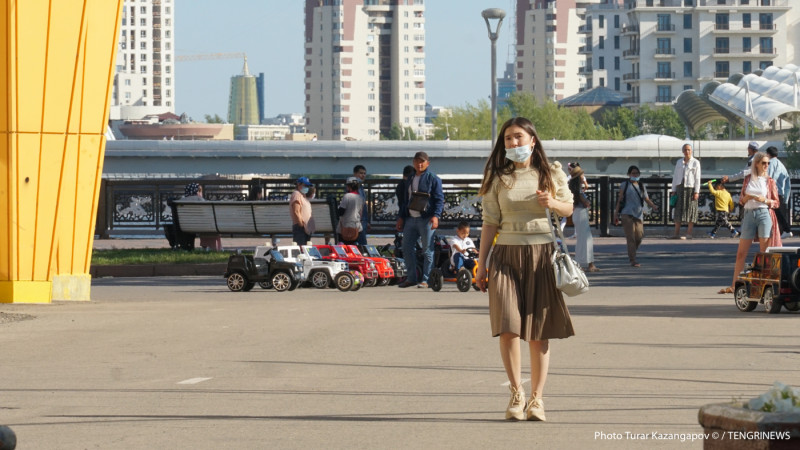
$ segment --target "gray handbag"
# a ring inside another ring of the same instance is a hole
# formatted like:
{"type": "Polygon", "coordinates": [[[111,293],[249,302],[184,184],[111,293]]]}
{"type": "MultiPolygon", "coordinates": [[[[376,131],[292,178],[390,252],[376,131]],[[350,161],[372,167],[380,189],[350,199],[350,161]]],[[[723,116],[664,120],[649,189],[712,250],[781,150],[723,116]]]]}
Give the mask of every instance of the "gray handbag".
{"type": "Polygon", "coordinates": [[[546,208],[546,213],[553,237],[554,250],[551,259],[554,271],[556,284],[557,288],[562,291],[565,295],[572,297],[579,295],[588,291],[589,287],[588,279],[579,265],[569,254],[560,226],[554,225],[553,219],[555,224],[559,223],[559,219],[556,214],[546,208]]]}

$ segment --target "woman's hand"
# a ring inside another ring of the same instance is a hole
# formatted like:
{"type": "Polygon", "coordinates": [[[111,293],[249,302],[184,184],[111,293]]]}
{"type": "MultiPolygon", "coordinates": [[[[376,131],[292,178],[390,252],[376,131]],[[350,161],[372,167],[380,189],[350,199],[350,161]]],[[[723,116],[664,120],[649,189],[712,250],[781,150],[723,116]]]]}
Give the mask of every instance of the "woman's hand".
{"type": "Polygon", "coordinates": [[[487,290],[487,270],[484,263],[479,262],[477,266],[475,278],[476,278],[476,285],[480,291],[485,293],[487,290]]]}
{"type": "Polygon", "coordinates": [[[548,191],[542,191],[536,190],[538,204],[545,208],[551,208],[553,204],[554,200],[550,192],[548,191]]]}
{"type": "Polygon", "coordinates": [[[698,194],[697,192],[693,194],[693,199],[694,201],[698,201],[699,197],[699,192],[698,194]]]}

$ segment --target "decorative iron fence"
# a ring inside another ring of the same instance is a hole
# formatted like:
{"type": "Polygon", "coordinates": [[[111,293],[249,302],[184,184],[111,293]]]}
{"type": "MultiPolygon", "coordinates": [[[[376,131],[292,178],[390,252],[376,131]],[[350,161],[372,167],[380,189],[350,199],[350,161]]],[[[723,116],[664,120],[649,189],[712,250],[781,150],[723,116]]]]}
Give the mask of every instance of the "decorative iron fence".
{"type": "MultiPolygon", "coordinates": [[[[171,199],[182,198],[185,184],[197,182],[203,186],[205,198],[211,200],[243,201],[248,200],[283,201],[288,199],[295,187],[292,180],[271,178],[259,178],[247,180],[227,179],[174,179],[122,179],[104,180],[101,189],[101,200],[97,219],[96,234],[103,239],[113,235],[162,234],[164,225],[172,223],[172,213],[167,203],[171,199]]],[[[474,179],[446,179],[443,184],[445,199],[444,211],[440,223],[440,228],[454,228],[460,220],[468,221],[474,227],[480,226],[482,210],[478,192],[481,181],[474,179]]],[[[372,233],[393,233],[398,209],[395,189],[399,180],[376,179],[365,181],[364,187],[368,200],[368,209],[372,233]]],[[[586,178],[589,184],[586,194],[591,203],[590,222],[602,236],[608,235],[620,183],[627,178],[609,177],[586,178]]],[[[650,198],[659,207],[655,210],[645,209],[644,221],[646,227],[672,225],[671,210],[667,204],[671,178],[653,178],[642,179],[650,198]]],[[[335,198],[338,202],[344,194],[344,179],[315,179],[316,198],[335,198]]],[[[698,226],[713,226],[715,221],[714,198],[704,185],[700,193],[698,226]]],[[[800,192],[793,194],[789,205],[794,222],[800,221],[800,192]]],[[[729,182],[727,188],[737,203],[741,184],[729,182]]],[[[731,222],[738,225],[739,206],[731,215],[731,222]]]]}

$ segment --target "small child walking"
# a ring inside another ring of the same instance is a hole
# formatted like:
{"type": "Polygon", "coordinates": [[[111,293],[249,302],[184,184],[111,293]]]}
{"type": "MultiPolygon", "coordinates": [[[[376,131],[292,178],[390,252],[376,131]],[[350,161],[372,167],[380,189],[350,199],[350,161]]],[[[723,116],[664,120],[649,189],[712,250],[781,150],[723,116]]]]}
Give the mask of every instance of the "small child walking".
{"type": "Polygon", "coordinates": [[[729,213],[732,212],[735,206],[730,194],[726,189],[722,181],[716,180],[712,180],[707,183],[711,194],[715,197],[715,203],[716,219],[715,226],[712,231],[708,233],[712,239],[716,237],[716,233],[720,227],[725,227],[729,229],[733,238],[737,237],[741,234],[729,223],[728,218],[729,213]]]}

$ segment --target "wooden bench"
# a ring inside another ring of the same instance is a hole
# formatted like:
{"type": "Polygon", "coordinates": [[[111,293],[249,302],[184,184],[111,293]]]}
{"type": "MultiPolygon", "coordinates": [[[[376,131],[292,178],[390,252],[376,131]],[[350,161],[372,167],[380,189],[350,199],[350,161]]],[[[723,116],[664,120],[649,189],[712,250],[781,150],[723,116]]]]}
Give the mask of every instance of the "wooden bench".
{"type": "MultiPolygon", "coordinates": [[[[274,240],[277,235],[292,235],[292,225],[288,201],[196,201],[174,200],[170,202],[172,209],[173,223],[180,232],[201,235],[205,234],[267,236],[274,240]]],[[[316,227],[314,234],[322,234],[328,240],[335,236],[336,210],[333,201],[315,200],[311,202],[312,214],[316,227]]]]}

